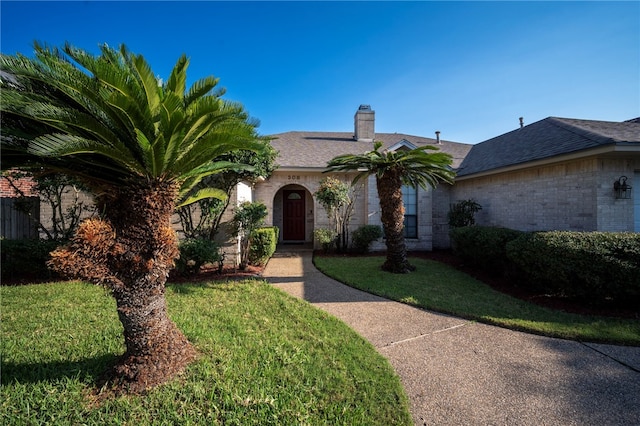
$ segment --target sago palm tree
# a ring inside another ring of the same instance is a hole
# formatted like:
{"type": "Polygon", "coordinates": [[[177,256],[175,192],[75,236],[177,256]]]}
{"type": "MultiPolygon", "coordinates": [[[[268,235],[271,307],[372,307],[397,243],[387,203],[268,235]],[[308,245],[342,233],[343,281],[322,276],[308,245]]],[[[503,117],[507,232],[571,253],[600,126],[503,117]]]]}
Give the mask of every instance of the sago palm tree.
{"type": "Polygon", "coordinates": [[[379,151],[383,143],[375,142],[373,150],[360,155],[348,154],[335,157],[329,163],[326,172],[345,171],[355,171],[359,172],[354,179],[354,184],[361,179],[371,175],[375,176],[381,211],[381,217],[387,250],[386,259],[381,269],[394,273],[406,273],[415,269],[408,261],[403,230],[404,226],[404,210],[402,190],[403,185],[414,187],[420,186],[425,189],[429,186],[435,188],[440,181],[452,183],[455,174],[450,167],[451,157],[448,153],[436,152],[431,153],[427,151],[438,151],[436,147],[428,145],[409,150],[403,149],[392,151],[379,151]]]}
{"type": "MultiPolygon", "coordinates": [[[[171,226],[170,219],[178,202],[203,178],[232,165],[214,160],[220,156],[236,149],[258,149],[256,123],[250,119],[241,105],[221,100],[223,90],[216,88],[218,79],[210,77],[197,81],[187,91],[186,72],[189,62],[185,55],[180,57],[166,82],[160,82],[142,56],[133,54],[123,45],[118,50],[103,45],[98,56],[67,44],[61,49],[35,44],[35,57],[2,55],[0,60],[3,167],[29,168],[39,173],[60,172],[81,180],[93,194],[101,217],[85,220],[69,244],[53,252],[50,266],[65,276],[89,281],[107,287],[116,300],[118,315],[124,329],[126,352],[104,379],[115,392],[141,392],[175,375],[196,357],[196,351],[168,316],[165,300],[165,282],[178,254],[176,234],[171,226]]],[[[215,195],[210,191],[192,198],[215,195]]]]}

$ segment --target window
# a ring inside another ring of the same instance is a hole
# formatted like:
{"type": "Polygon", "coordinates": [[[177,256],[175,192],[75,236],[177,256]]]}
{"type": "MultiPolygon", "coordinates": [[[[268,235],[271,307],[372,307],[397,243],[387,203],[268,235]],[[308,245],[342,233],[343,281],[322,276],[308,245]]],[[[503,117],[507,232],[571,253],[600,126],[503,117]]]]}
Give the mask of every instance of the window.
{"type": "Polygon", "coordinates": [[[409,186],[403,186],[402,188],[404,208],[405,208],[404,223],[404,238],[418,238],[417,209],[417,203],[418,199],[417,194],[417,189],[409,186]]]}

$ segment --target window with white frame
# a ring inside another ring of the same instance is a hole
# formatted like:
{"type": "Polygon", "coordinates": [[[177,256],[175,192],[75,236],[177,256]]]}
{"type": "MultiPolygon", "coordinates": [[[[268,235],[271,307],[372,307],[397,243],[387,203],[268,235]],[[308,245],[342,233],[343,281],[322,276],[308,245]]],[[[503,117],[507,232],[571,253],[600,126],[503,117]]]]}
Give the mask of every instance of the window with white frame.
{"type": "Polygon", "coordinates": [[[402,186],[403,201],[405,210],[404,221],[404,238],[418,238],[418,227],[417,218],[418,204],[417,189],[409,186],[402,186]]]}

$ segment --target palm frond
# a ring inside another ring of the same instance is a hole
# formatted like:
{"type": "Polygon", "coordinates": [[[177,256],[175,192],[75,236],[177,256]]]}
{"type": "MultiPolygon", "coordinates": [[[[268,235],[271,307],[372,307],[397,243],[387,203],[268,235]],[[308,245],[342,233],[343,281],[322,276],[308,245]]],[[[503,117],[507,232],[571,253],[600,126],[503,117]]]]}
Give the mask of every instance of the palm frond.
{"type": "Polygon", "coordinates": [[[206,198],[213,198],[218,199],[223,201],[227,199],[227,194],[223,190],[215,188],[203,188],[187,198],[183,200],[179,198],[179,202],[177,208],[185,206],[206,198]]]}
{"type": "Polygon", "coordinates": [[[28,152],[33,155],[46,158],[56,158],[75,155],[90,154],[97,154],[106,158],[119,165],[123,168],[138,175],[143,175],[145,171],[144,166],[134,161],[131,157],[128,151],[123,152],[114,147],[75,135],[64,133],[54,133],[42,135],[34,139],[28,148],[28,152]]]}
{"type": "Polygon", "coordinates": [[[224,89],[220,89],[214,93],[210,93],[217,85],[220,79],[210,76],[199,80],[194,83],[190,88],[184,99],[184,103],[185,107],[189,107],[194,101],[199,99],[207,95],[219,98],[224,95],[224,89]]]}
{"type": "Polygon", "coordinates": [[[183,54],[178,60],[176,64],[172,70],[171,74],[165,86],[165,90],[170,93],[173,93],[183,99],[186,88],[186,71],[188,67],[189,63],[189,59],[183,54]]]}
{"type": "Polygon", "coordinates": [[[134,68],[137,73],[137,76],[146,94],[146,102],[142,105],[145,105],[149,111],[151,116],[157,115],[160,102],[160,86],[149,65],[141,55],[132,56],[133,61],[132,62],[134,68]]]}
{"type": "Polygon", "coordinates": [[[190,192],[207,177],[232,170],[237,172],[244,171],[253,171],[253,166],[225,161],[210,161],[210,162],[190,171],[188,174],[183,175],[184,180],[180,192],[180,198],[184,198],[184,196],[190,192]]]}

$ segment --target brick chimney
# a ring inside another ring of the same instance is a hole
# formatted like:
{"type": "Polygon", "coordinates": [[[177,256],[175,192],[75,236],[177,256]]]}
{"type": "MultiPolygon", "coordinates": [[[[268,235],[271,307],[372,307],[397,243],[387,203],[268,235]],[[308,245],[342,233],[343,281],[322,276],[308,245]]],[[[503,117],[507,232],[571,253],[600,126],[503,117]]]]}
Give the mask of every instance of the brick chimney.
{"type": "Polygon", "coordinates": [[[360,105],[355,115],[354,120],[355,133],[354,138],[360,142],[373,142],[375,131],[375,112],[372,110],[370,105],[360,105]]]}

